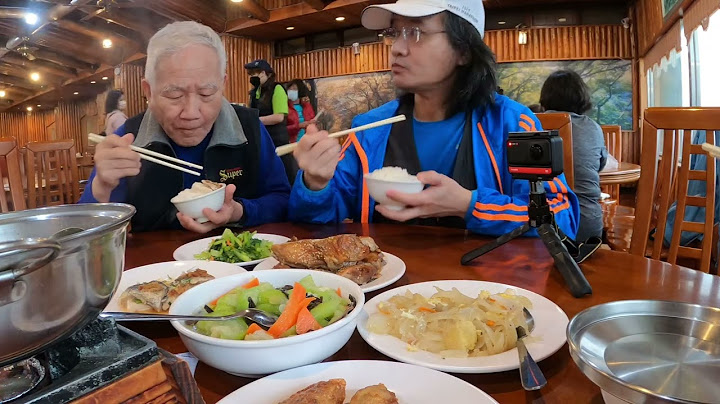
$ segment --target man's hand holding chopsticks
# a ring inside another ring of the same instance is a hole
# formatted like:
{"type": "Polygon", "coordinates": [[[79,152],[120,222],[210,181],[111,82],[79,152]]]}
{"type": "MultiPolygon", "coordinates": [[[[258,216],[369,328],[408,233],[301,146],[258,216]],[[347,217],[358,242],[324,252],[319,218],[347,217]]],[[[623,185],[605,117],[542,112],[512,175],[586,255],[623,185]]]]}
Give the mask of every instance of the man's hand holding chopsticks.
{"type": "Polygon", "coordinates": [[[208,208],[203,209],[203,214],[209,221],[205,223],[200,223],[188,216],[178,212],[177,217],[180,223],[185,229],[199,233],[206,233],[214,229],[230,223],[238,222],[242,219],[244,212],[243,205],[233,199],[236,189],[235,185],[230,184],[226,186],[224,203],[220,210],[216,212],[208,208]]]}
{"type": "Polygon", "coordinates": [[[303,176],[298,180],[302,180],[309,189],[317,191],[325,188],[334,175],[339,160],[341,148],[337,139],[329,138],[327,131],[318,131],[314,124],[311,124],[293,152],[294,158],[297,160],[299,168],[303,170],[303,176]]]}
{"type": "Polygon", "coordinates": [[[117,187],[122,178],[134,176],[139,174],[141,166],[139,154],[131,149],[130,146],[134,140],[134,135],[130,134],[119,136],[113,134],[107,136],[105,140],[97,145],[94,157],[95,161],[96,175],[92,183],[92,192],[95,199],[100,202],[108,202],[112,191],[117,187]]]}
{"type": "Polygon", "coordinates": [[[429,186],[420,193],[409,194],[391,190],[386,193],[389,198],[404,204],[407,207],[399,211],[388,210],[382,204],[376,205],[376,210],[388,219],[404,222],[416,218],[458,216],[464,218],[469,208],[472,197],[472,192],[464,188],[451,178],[433,171],[417,173],[417,178],[424,184],[429,186]]]}

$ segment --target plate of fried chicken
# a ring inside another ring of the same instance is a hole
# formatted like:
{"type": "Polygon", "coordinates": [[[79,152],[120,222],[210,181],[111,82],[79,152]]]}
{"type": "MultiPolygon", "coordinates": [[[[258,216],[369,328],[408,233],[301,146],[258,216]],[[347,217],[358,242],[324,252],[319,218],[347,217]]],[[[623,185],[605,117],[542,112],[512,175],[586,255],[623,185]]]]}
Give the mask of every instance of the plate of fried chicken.
{"type": "Polygon", "coordinates": [[[358,284],[364,292],[368,292],[380,289],[390,285],[402,277],[406,269],[405,263],[398,257],[381,250],[371,237],[364,237],[353,234],[343,234],[321,239],[310,239],[294,240],[281,244],[272,245],[272,256],[256,266],[254,270],[278,270],[290,268],[309,269],[335,273],[352,280],[358,284]]]}
{"type": "Polygon", "coordinates": [[[426,368],[402,363],[385,361],[338,361],[321,363],[288,370],[268,376],[253,382],[237,390],[221,400],[219,404],[243,403],[268,404],[413,404],[450,402],[454,404],[492,404],[497,402],[480,389],[454,376],[426,368]]]}

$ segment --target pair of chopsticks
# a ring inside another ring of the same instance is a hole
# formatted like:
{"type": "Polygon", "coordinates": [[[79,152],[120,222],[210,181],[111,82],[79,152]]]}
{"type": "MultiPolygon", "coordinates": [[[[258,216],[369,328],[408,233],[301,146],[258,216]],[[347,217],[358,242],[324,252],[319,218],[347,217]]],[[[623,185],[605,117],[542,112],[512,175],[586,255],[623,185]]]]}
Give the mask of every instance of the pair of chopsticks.
{"type": "MultiPolygon", "coordinates": [[[[394,123],[403,121],[407,118],[403,115],[399,115],[387,119],[364,125],[346,130],[341,131],[333,133],[328,136],[331,138],[336,138],[344,136],[348,134],[394,123]]],[[[297,146],[297,142],[281,146],[276,148],[276,154],[279,156],[283,156],[287,154],[292,153],[297,146]]]]}
{"type": "Polygon", "coordinates": [[[718,158],[720,158],[720,147],[708,143],[704,143],[701,148],[713,157],[718,158]]]}
{"type": "MultiPolygon", "coordinates": [[[[132,145],[129,147],[134,151],[139,153],[141,158],[148,161],[197,176],[202,176],[201,173],[169,163],[172,162],[194,168],[202,171],[203,167],[199,165],[191,163],[159,153],[132,145]],[[170,161],[168,162],[162,160],[164,160],[170,161]]],[[[87,135],[89,140],[95,143],[100,143],[104,141],[105,137],[92,133],[87,135]]]]}

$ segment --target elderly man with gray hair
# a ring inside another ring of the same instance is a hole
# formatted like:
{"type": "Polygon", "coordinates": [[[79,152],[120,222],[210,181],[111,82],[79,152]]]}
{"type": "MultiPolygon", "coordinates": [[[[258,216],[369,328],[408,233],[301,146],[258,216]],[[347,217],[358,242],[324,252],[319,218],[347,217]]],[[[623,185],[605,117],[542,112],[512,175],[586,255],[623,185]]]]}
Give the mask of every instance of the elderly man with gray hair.
{"type": "Polygon", "coordinates": [[[249,226],[285,220],[290,189],[282,162],[275,153],[273,143],[267,131],[260,121],[256,110],[231,105],[222,95],[226,76],[226,54],[220,38],[210,27],[187,21],[168,25],[155,34],[149,42],[145,72],[142,88],[149,102],[147,111],[130,119],[96,148],[94,169],[80,203],[103,202],[123,202],[133,204],[138,210],[132,221],[133,231],[147,231],[182,227],[203,234],[217,227],[234,224],[249,226]],[[141,162],[139,155],[131,149],[130,144],[204,166],[203,178],[227,184],[224,206],[217,212],[207,209],[202,213],[210,222],[201,223],[177,211],[169,199],[202,178],[189,174],[185,174],[154,163],[141,162]]]}

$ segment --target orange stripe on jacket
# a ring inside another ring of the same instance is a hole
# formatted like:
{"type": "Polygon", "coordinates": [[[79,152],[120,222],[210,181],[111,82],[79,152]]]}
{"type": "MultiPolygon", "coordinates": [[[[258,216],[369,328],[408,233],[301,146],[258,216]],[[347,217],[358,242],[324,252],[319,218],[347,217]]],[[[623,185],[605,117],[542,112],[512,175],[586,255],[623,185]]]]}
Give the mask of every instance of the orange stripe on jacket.
{"type": "Polygon", "coordinates": [[[495,157],[492,151],[482,126],[479,122],[477,125],[488,153],[495,172],[496,177],[498,182],[499,189],[501,194],[504,194],[501,177],[495,157]]]}
{"type": "Polygon", "coordinates": [[[556,182],[559,187],[560,191],[560,192],[565,193],[569,192],[561,180],[557,177],[555,177],[553,181],[556,182]]]}
{"type": "Polygon", "coordinates": [[[493,204],[485,204],[477,202],[474,209],[480,210],[500,212],[509,211],[523,212],[527,212],[528,208],[527,206],[522,206],[514,204],[501,205],[493,204]]]}
{"type": "Polygon", "coordinates": [[[530,117],[524,114],[521,114],[520,117],[521,120],[525,120],[530,126],[532,131],[537,131],[537,128],[534,120],[530,117]]]}
{"type": "Polygon", "coordinates": [[[492,214],[482,213],[477,211],[473,211],[473,216],[481,220],[496,221],[524,222],[528,222],[528,215],[522,215],[500,214],[492,214]]]}
{"type": "Polygon", "coordinates": [[[520,121],[519,124],[519,126],[527,132],[531,132],[532,130],[530,126],[526,123],[522,121],[520,121]]]}
{"type": "Polygon", "coordinates": [[[558,189],[554,181],[548,181],[547,183],[549,186],[551,193],[555,194],[558,193],[558,189]]]}
{"type": "MultiPolygon", "coordinates": [[[[361,223],[369,223],[369,192],[365,180],[365,175],[369,173],[369,166],[367,156],[360,144],[355,134],[356,133],[351,133],[345,143],[352,143],[354,146],[360,160],[363,174],[362,192],[361,213],[361,223]]],[[[345,150],[347,147],[344,147],[345,150]]]]}

